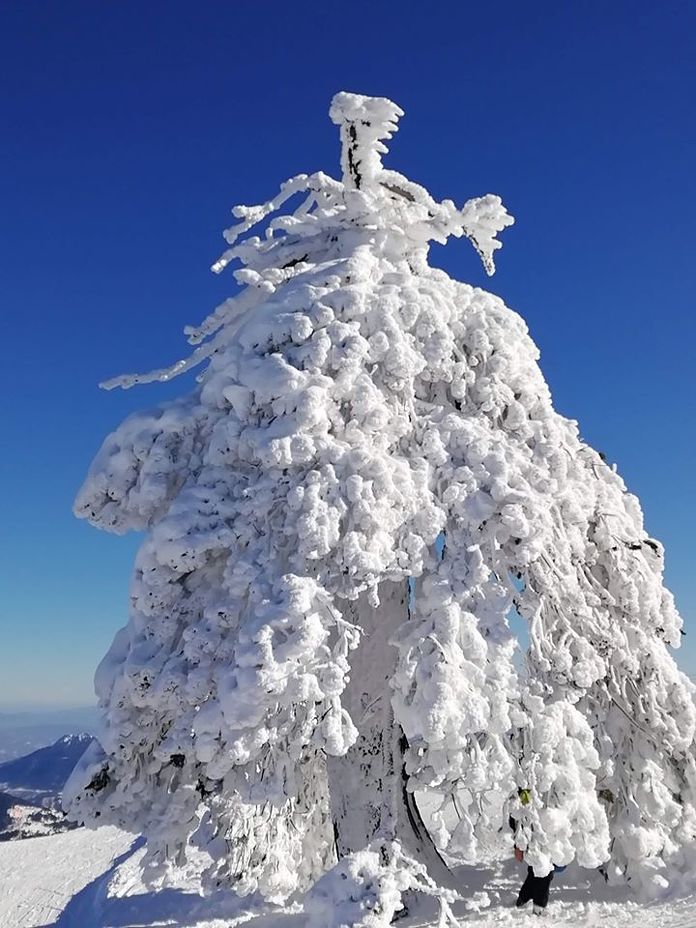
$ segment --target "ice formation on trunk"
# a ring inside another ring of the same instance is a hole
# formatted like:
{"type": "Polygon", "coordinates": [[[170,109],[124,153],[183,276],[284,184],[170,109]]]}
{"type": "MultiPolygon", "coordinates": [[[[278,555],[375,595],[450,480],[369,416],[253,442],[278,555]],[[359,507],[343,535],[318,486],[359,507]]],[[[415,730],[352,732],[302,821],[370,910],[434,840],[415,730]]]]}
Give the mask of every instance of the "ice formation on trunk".
{"type": "MultiPolygon", "coordinates": [[[[341,182],[322,173],[292,178],[268,204],[234,209],[238,223],[225,233],[229,248],[213,267],[218,273],[236,260],[239,291],[187,335],[195,350],[171,368],[111,380],[109,387],[164,380],[205,364],[190,395],[130,418],[106,440],[76,501],[77,514],[110,531],[146,530],[133,577],[131,617],[97,671],[96,686],[104,714],[103,732],[65,790],[73,817],[146,832],[152,862],[178,857],[195,841],[211,853],[210,881],[281,898],[307,887],[335,862],[363,886],[388,886],[368,917],[385,919],[396,887],[419,883],[414,860],[425,847],[431,876],[442,861],[419,830],[412,791],[426,789],[442,797],[431,833],[449,858],[476,863],[511,851],[510,813],[517,822],[515,839],[539,874],[575,858],[588,868],[609,862],[611,875],[659,890],[671,861],[696,834],[693,686],[676,667],[668,648],[680,644],[680,619],[662,582],[663,550],[644,530],[639,505],[616,474],[578,435],[577,425],[555,413],[525,322],[492,294],[456,281],[427,264],[429,242],[467,236],[492,274],[498,233],[513,222],[496,196],[439,204],[421,187],[380,162],[402,111],[388,100],[341,93],[330,107],[343,143],[341,182]],[[524,673],[517,666],[508,616],[514,607],[529,621],[530,647],[524,673]],[[370,791],[370,811],[347,820],[356,781],[370,791]]],[[[319,882],[310,905],[319,912],[328,877],[319,882]]]]}

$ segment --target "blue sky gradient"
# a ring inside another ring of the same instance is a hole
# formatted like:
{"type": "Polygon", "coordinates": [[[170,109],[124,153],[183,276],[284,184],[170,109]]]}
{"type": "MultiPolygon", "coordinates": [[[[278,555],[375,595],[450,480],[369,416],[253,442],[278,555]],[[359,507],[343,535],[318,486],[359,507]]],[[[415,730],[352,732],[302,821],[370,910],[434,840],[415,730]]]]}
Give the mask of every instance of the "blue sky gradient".
{"type": "Polygon", "coordinates": [[[460,279],[491,288],[524,316],[542,353],[542,366],[560,411],[579,420],[584,437],[616,463],[631,489],[641,497],[649,530],[667,546],[667,576],[686,620],[687,637],[679,659],[684,669],[696,674],[696,575],[693,564],[695,405],[696,182],[695,63],[696,4],[667,2],[411,3],[351,0],[351,4],[156,0],[10,0],[0,6],[0,280],[5,348],[2,366],[0,705],[89,703],[93,669],[127,614],[129,571],[138,540],[102,534],[71,517],[71,501],[102,438],[129,412],[189,388],[191,381],[106,394],[96,388],[104,377],[174,361],[184,353],[183,325],[197,322],[234,288],[231,277],[210,274],[233,203],[263,202],[289,175],[321,169],[338,175],[338,136],[326,113],[337,89],[392,97],[406,112],[386,163],[425,185],[440,199],[499,193],[518,222],[505,234],[496,277],[488,283],[473,249],[464,241],[433,249],[433,261],[460,279]]]}

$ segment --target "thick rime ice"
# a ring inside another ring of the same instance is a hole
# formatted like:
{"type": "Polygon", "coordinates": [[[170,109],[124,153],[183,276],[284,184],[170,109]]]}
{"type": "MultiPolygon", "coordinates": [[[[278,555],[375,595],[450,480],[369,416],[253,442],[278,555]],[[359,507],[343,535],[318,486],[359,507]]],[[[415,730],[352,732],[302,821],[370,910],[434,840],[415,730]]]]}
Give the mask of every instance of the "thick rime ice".
{"type": "Polygon", "coordinates": [[[456,893],[438,887],[427,874],[425,867],[404,855],[398,841],[386,846],[369,847],[346,856],[331,870],[320,878],[306,895],[304,905],[307,928],[344,928],[349,925],[358,928],[386,928],[404,907],[403,894],[414,891],[438,897],[441,905],[440,927],[446,924],[458,925],[448,905],[456,899],[456,893]]]}
{"type": "Polygon", "coordinates": [[[450,860],[483,861],[511,851],[508,815],[516,821],[515,839],[539,874],[575,858],[586,867],[607,863],[609,876],[658,891],[696,832],[693,686],[677,668],[668,648],[679,645],[681,622],[662,580],[663,548],[645,533],[639,504],[610,466],[578,437],[577,425],[555,413],[526,324],[497,298],[427,266],[428,242],[467,236],[491,274],[498,233],[513,222],[496,196],[438,203],[421,187],[380,163],[402,110],[389,101],[339,93],[330,109],[343,143],[341,182],[320,173],[292,178],[266,205],[238,208],[215,272],[237,260],[240,290],[187,335],[195,350],[171,368],[112,380],[107,387],[168,379],[205,362],[194,391],[182,399],[130,418],[106,440],[76,501],[77,514],[110,531],[147,530],[132,582],[130,618],[98,670],[96,684],[104,715],[104,729],[65,792],[73,817],[146,832],[153,867],[197,842],[211,853],[210,886],[228,883],[278,899],[309,885],[347,848],[348,856],[312,889],[311,906],[324,925],[323,900],[348,880],[347,897],[385,925],[415,871],[394,842],[408,839],[398,783],[440,795],[431,833],[450,860]],[[348,761],[375,793],[361,846],[343,838],[337,768],[348,761]],[[530,648],[522,673],[507,617],[514,608],[529,622],[530,648]],[[409,584],[401,612],[378,605],[386,590],[409,584]],[[350,693],[346,688],[352,659],[367,635],[350,693]],[[302,203],[286,214],[281,207],[297,194],[302,203]]]}

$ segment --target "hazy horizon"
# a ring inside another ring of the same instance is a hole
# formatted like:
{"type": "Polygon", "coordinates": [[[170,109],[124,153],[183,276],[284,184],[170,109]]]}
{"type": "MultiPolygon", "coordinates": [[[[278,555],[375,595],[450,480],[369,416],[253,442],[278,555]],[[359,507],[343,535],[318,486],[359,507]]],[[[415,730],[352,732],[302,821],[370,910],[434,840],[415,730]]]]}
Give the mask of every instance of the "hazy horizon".
{"type": "Polygon", "coordinates": [[[66,714],[72,712],[78,713],[84,711],[98,708],[96,698],[91,703],[58,705],[48,702],[42,702],[26,703],[18,702],[16,703],[0,701],[0,716],[11,716],[41,714],[66,714]]]}

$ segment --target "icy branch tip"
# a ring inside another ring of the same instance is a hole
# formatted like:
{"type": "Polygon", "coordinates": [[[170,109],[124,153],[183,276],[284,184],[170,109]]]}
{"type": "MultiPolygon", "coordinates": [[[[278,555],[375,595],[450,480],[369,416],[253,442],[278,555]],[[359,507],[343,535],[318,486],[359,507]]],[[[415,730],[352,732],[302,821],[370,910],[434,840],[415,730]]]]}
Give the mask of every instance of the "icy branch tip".
{"type": "Polygon", "coordinates": [[[331,120],[340,127],[342,149],[341,162],[344,184],[357,188],[370,186],[382,169],[381,155],[389,151],[383,141],[388,139],[398,130],[398,119],[405,114],[396,104],[386,98],[340,92],[334,96],[329,113],[331,120]]]}

